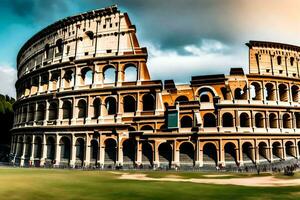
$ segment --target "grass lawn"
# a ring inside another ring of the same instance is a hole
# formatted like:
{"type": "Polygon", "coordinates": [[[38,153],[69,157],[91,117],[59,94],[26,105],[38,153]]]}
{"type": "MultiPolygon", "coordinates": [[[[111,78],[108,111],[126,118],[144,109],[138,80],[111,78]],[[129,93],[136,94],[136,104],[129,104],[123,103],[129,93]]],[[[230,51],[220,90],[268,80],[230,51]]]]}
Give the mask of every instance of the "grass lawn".
{"type": "MultiPolygon", "coordinates": [[[[44,200],[51,199],[62,199],[67,200],[72,199],[76,200],[95,199],[100,200],[104,199],[119,200],[133,200],[137,199],[150,200],[165,200],[172,199],[176,200],[209,199],[217,199],[221,200],[228,199],[261,199],[265,200],[272,199],[300,199],[300,186],[294,187],[250,187],[226,185],[216,185],[175,182],[138,181],[130,180],[119,180],[118,177],[120,175],[105,171],[90,171],[46,169],[30,169],[8,168],[0,168],[0,199],[10,200],[11,199],[33,200],[40,199],[44,200]]],[[[168,175],[176,175],[185,178],[203,178],[203,173],[154,172],[146,172],[149,177],[164,177],[168,175]]],[[[238,175],[230,174],[230,177],[242,177],[250,175],[238,175]]],[[[297,175],[298,179],[300,175],[297,175]]]]}

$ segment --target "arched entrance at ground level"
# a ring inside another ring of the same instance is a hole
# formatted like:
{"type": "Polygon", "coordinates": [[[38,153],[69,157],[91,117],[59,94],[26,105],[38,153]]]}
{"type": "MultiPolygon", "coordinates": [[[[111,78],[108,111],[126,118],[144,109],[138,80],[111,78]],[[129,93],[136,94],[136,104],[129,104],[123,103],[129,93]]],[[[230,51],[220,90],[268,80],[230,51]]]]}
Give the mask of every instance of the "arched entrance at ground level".
{"type": "Polygon", "coordinates": [[[181,167],[183,165],[194,166],[194,148],[192,144],[188,142],[185,142],[180,145],[180,155],[179,157],[181,167]]]}
{"type": "Polygon", "coordinates": [[[19,137],[18,139],[17,150],[17,157],[21,157],[23,153],[23,144],[24,146],[23,141],[23,137],[19,137]]]}
{"type": "Polygon", "coordinates": [[[126,164],[133,164],[133,165],[135,164],[136,156],[136,141],[132,139],[128,139],[123,142],[123,163],[126,164]]]}
{"type": "Polygon", "coordinates": [[[149,142],[145,142],[143,143],[142,144],[142,162],[144,166],[147,166],[152,167],[153,165],[153,150],[151,144],[147,143],[149,142]]]}
{"type": "Polygon", "coordinates": [[[96,139],[92,139],[94,140],[91,140],[90,153],[90,163],[91,165],[95,165],[96,166],[99,159],[99,155],[98,154],[99,150],[98,141],[96,139]]]}
{"type": "Polygon", "coordinates": [[[48,161],[52,162],[55,158],[55,141],[53,137],[49,137],[47,140],[47,161],[48,161]]]}
{"type": "Polygon", "coordinates": [[[289,158],[296,157],[295,154],[295,149],[293,143],[290,141],[289,141],[285,143],[286,157],[289,158]]]}
{"type": "Polygon", "coordinates": [[[253,147],[251,143],[249,142],[245,142],[242,146],[243,159],[244,163],[248,163],[246,162],[250,163],[254,162],[254,156],[253,147]]]}
{"type": "Polygon", "coordinates": [[[41,159],[42,153],[42,139],[40,137],[36,137],[35,139],[34,146],[34,158],[37,159],[41,159]]]}
{"type": "Polygon", "coordinates": [[[76,165],[81,166],[83,165],[84,159],[84,140],[82,138],[78,138],[75,145],[76,151],[76,165]]]}
{"type": "Polygon", "coordinates": [[[268,148],[266,143],[264,142],[260,142],[258,147],[259,149],[259,160],[262,161],[266,161],[270,160],[268,158],[268,148]]]}
{"type": "Polygon", "coordinates": [[[25,147],[25,152],[24,156],[25,154],[25,159],[29,159],[31,155],[32,145],[32,141],[30,137],[28,137],[26,138],[25,147]]]}
{"type": "Polygon", "coordinates": [[[225,144],[224,149],[225,154],[224,156],[226,165],[227,164],[236,164],[237,162],[236,148],[234,144],[230,142],[229,142],[225,144]]]}
{"type": "Polygon", "coordinates": [[[172,148],[170,144],[166,142],[161,144],[160,144],[158,149],[159,153],[159,158],[160,166],[163,167],[171,167],[172,157],[172,148]]]}
{"type": "Polygon", "coordinates": [[[278,160],[282,159],[282,150],[281,146],[279,142],[275,142],[272,144],[272,148],[273,160],[278,160]]]}
{"type": "Polygon", "coordinates": [[[203,164],[214,165],[216,165],[218,160],[217,154],[217,150],[214,144],[210,143],[206,143],[203,147],[203,164]]]}
{"type": "Polygon", "coordinates": [[[104,161],[106,165],[114,165],[116,162],[116,160],[117,156],[116,157],[117,150],[116,152],[117,145],[115,140],[113,139],[107,139],[105,142],[105,156],[104,161]]]}
{"type": "Polygon", "coordinates": [[[60,141],[61,154],[60,157],[61,158],[60,161],[60,165],[68,165],[70,161],[71,157],[71,144],[70,139],[66,137],[62,137],[60,141]]]}

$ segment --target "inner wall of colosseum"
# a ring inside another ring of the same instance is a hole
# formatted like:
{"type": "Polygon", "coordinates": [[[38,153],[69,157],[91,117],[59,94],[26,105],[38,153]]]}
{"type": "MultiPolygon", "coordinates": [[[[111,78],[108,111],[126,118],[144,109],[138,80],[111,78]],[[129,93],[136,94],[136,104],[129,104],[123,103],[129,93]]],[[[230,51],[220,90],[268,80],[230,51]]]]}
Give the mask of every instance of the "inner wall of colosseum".
{"type": "Polygon", "coordinates": [[[245,74],[243,69],[233,68],[228,75],[193,76],[188,84],[176,85],[173,80],[151,80],[147,67],[147,49],[139,46],[135,27],[131,22],[127,14],[120,11],[114,6],[63,19],[47,27],[32,37],[21,49],[18,55],[18,80],[16,84],[17,100],[14,106],[15,114],[11,152],[13,164],[23,166],[88,167],[129,168],[142,167],[146,168],[171,167],[189,168],[222,166],[226,167],[249,166],[299,158],[300,141],[299,76],[299,63],[300,47],[269,42],[250,41],[247,45],[249,49],[249,74],[245,74]]]}

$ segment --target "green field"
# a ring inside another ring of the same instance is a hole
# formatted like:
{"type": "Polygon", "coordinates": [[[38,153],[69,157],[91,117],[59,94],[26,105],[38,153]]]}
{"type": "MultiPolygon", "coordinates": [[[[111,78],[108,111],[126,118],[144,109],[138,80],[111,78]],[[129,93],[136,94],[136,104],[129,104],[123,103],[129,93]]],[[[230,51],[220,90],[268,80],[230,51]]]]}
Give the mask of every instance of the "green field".
{"type": "MultiPolygon", "coordinates": [[[[300,199],[300,186],[296,187],[250,187],[226,185],[215,185],[191,183],[173,182],[144,181],[126,180],[117,179],[120,175],[112,173],[108,171],[95,171],[36,169],[0,168],[0,199],[8,200],[13,199],[31,200],[40,199],[44,200],[51,199],[62,199],[66,200],[71,199],[77,200],[92,199],[102,200],[103,199],[121,200],[125,199],[130,200],[139,199],[148,200],[172,199],[176,200],[209,199],[218,199],[222,200],[227,199],[262,199],[266,200],[271,199],[300,199]]],[[[163,177],[173,175],[181,176],[183,178],[203,178],[203,173],[155,172],[145,172],[150,177],[163,177]]],[[[252,175],[235,175],[233,174],[229,177],[235,177],[254,176],[252,175]]],[[[298,173],[295,178],[300,178],[298,173]]]]}

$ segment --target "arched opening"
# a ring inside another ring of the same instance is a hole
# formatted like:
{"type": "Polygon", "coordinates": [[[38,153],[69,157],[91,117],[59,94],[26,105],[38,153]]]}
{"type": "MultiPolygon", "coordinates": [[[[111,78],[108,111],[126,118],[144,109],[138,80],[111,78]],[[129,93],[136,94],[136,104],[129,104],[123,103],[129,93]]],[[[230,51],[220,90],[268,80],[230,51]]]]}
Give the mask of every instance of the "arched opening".
{"type": "Polygon", "coordinates": [[[23,141],[23,137],[20,137],[19,135],[18,139],[17,152],[17,157],[21,157],[23,153],[23,145],[24,145],[23,141]]]}
{"type": "Polygon", "coordinates": [[[76,154],[76,165],[80,165],[81,166],[83,165],[84,157],[84,140],[82,138],[78,138],[75,144],[76,154]]]}
{"type": "Polygon", "coordinates": [[[145,94],[142,99],[143,101],[143,111],[154,111],[155,109],[155,98],[153,94],[145,94]]]}
{"type": "Polygon", "coordinates": [[[85,85],[89,85],[93,84],[93,71],[88,67],[84,68],[81,71],[82,84],[85,85]]]}
{"type": "Polygon", "coordinates": [[[133,165],[135,164],[136,156],[136,141],[132,139],[128,139],[123,142],[123,163],[126,164],[133,164],[133,165]]]}
{"type": "Polygon", "coordinates": [[[275,96],[276,92],[275,94],[276,91],[273,84],[271,83],[267,83],[265,86],[265,92],[266,100],[271,101],[275,101],[276,99],[276,94],[275,96]]]}
{"type": "Polygon", "coordinates": [[[59,56],[62,55],[63,51],[63,40],[62,39],[58,39],[56,42],[56,51],[55,56],[59,56]]]}
{"type": "Polygon", "coordinates": [[[132,65],[126,65],[124,72],[124,76],[125,76],[124,80],[127,82],[130,82],[137,81],[137,70],[136,66],[132,65]]]}
{"type": "Polygon", "coordinates": [[[181,144],[180,147],[179,152],[180,150],[180,158],[179,156],[180,162],[180,166],[186,165],[189,166],[194,166],[194,148],[192,144],[188,142],[185,142],[181,144]]]}
{"type": "Polygon", "coordinates": [[[70,139],[66,137],[62,137],[60,141],[61,155],[60,154],[61,158],[60,164],[61,163],[63,165],[68,165],[70,161],[71,157],[71,144],[70,139]]]}
{"type": "Polygon", "coordinates": [[[105,164],[110,165],[114,165],[116,162],[116,157],[117,159],[116,155],[117,151],[116,152],[117,145],[115,140],[113,139],[109,139],[105,140],[105,164]]]}
{"type": "Polygon", "coordinates": [[[292,99],[294,102],[298,102],[299,100],[299,93],[298,95],[299,91],[299,87],[295,85],[294,84],[291,88],[292,92],[292,99]]]}
{"type": "Polygon", "coordinates": [[[142,143],[142,162],[144,166],[152,167],[153,165],[153,150],[151,144],[147,142],[143,142],[145,143],[142,143]]]}
{"type": "Polygon", "coordinates": [[[51,104],[50,102],[49,109],[49,120],[57,120],[58,118],[58,106],[56,102],[52,102],[51,104]]]}
{"type": "Polygon", "coordinates": [[[236,148],[234,144],[230,142],[226,143],[224,148],[225,154],[224,159],[225,157],[225,163],[231,164],[236,163],[237,163],[237,161],[236,148]]]}
{"type": "Polygon", "coordinates": [[[269,122],[270,128],[277,128],[278,126],[276,114],[272,113],[269,115],[269,122]]]}
{"type": "Polygon", "coordinates": [[[63,113],[63,119],[72,119],[72,103],[69,101],[67,100],[63,102],[63,107],[62,105],[63,113]]]}
{"type": "Polygon", "coordinates": [[[41,121],[45,120],[45,105],[43,103],[39,103],[41,104],[38,104],[37,113],[36,112],[37,116],[36,119],[38,120],[36,121],[41,121]]]}
{"type": "Polygon", "coordinates": [[[236,88],[234,92],[234,96],[236,100],[246,100],[247,99],[247,95],[246,88],[243,89],[243,90],[240,88],[236,88]]]}
{"type": "Polygon", "coordinates": [[[246,142],[242,145],[243,161],[246,162],[254,162],[253,147],[251,143],[250,142],[246,142]]]}
{"type": "Polygon", "coordinates": [[[299,112],[295,112],[294,116],[295,114],[296,128],[300,128],[300,113],[299,112]]]}
{"type": "Polygon", "coordinates": [[[116,99],[113,97],[108,97],[105,99],[105,103],[108,116],[109,115],[115,115],[117,112],[117,108],[116,99]]]}
{"type": "Polygon", "coordinates": [[[100,116],[101,110],[101,100],[98,98],[96,98],[93,102],[94,115],[93,118],[98,118],[100,116]]]}
{"type": "Polygon", "coordinates": [[[229,100],[230,98],[230,93],[227,88],[223,87],[221,89],[222,95],[224,100],[229,100]]]}
{"type": "Polygon", "coordinates": [[[114,67],[110,65],[108,66],[106,66],[103,70],[104,78],[103,76],[104,83],[115,83],[116,79],[116,72],[114,67]]]}
{"type": "Polygon", "coordinates": [[[259,160],[266,160],[267,162],[268,158],[268,151],[267,153],[268,149],[267,144],[264,142],[260,142],[258,148],[259,146],[259,160]]]}
{"type": "Polygon", "coordinates": [[[48,44],[46,44],[44,48],[45,52],[45,58],[46,60],[50,58],[50,45],[48,44]]]}
{"type": "Polygon", "coordinates": [[[23,106],[22,117],[22,122],[26,122],[27,120],[27,115],[28,109],[27,111],[27,106],[25,106],[24,108],[23,106]]]}
{"type": "Polygon", "coordinates": [[[37,159],[41,159],[42,155],[42,139],[40,137],[36,137],[35,139],[34,146],[34,158],[37,159]]]}
{"type": "Polygon", "coordinates": [[[200,102],[204,103],[205,102],[213,102],[213,99],[215,95],[213,90],[212,92],[212,89],[205,87],[206,88],[201,88],[198,92],[200,102]]]}
{"type": "Polygon", "coordinates": [[[216,127],[216,118],[214,114],[212,113],[206,113],[203,117],[203,127],[216,127]]]}
{"type": "Polygon", "coordinates": [[[273,158],[274,160],[278,160],[282,159],[282,150],[281,146],[279,142],[274,142],[272,145],[272,150],[273,158]]]}
{"type": "Polygon", "coordinates": [[[145,131],[149,130],[153,131],[154,130],[152,126],[148,125],[145,125],[141,127],[140,130],[147,130],[145,131]]]}
{"type": "Polygon", "coordinates": [[[92,141],[91,139],[90,154],[90,160],[91,164],[95,165],[96,166],[99,159],[98,152],[99,150],[98,141],[94,139],[92,141]]]}
{"type": "Polygon", "coordinates": [[[277,56],[277,64],[280,65],[282,64],[282,60],[281,56],[277,56]]]}
{"type": "Polygon", "coordinates": [[[240,116],[240,127],[250,127],[250,122],[249,115],[246,113],[241,113],[240,116]]]}
{"type": "Polygon", "coordinates": [[[283,122],[283,128],[287,128],[288,129],[292,128],[292,125],[290,115],[286,113],[287,114],[284,114],[282,118],[283,122]]]}
{"type": "Polygon", "coordinates": [[[180,121],[181,127],[182,128],[189,128],[193,126],[193,121],[191,117],[187,116],[183,116],[180,121]]]}
{"type": "Polygon", "coordinates": [[[162,167],[166,167],[170,168],[171,167],[172,157],[172,148],[170,144],[166,142],[165,142],[161,144],[160,144],[158,149],[159,153],[159,158],[160,166],[162,167]]]}
{"type": "Polygon", "coordinates": [[[34,121],[34,117],[35,109],[33,105],[31,105],[30,107],[29,105],[28,119],[27,121],[30,122],[34,121]]]}
{"type": "Polygon", "coordinates": [[[294,142],[289,141],[285,143],[286,156],[287,158],[291,158],[296,157],[295,154],[294,150],[295,150],[293,143],[294,142]]]}
{"type": "Polygon", "coordinates": [[[51,81],[52,89],[52,90],[56,90],[59,89],[60,85],[60,76],[59,72],[55,72],[53,73],[52,73],[50,81],[51,81]]]}
{"type": "Polygon", "coordinates": [[[204,164],[208,164],[217,165],[218,159],[217,154],[217,150],[215,145],[211,143],[206,143],[203,147],[203,162],[204,164]]]}
{"type": "Polygon", "coordinates": [[[53,161],[55,157],[55,141],[53,137],[48,137],[46,143],[47,141],[47,160],[53,161]]]}
{"type": "Polygon", "coordinates": [[[128,95],[124,97],[123,100],[123,108],[124,112],[136,112],[136,102],[134,98],[135,97],[133,97],[129,95],[128,95]]]}
{"type": "Polygon", "coordinates": [[[183,95],[180,96],[175,99],[175,105],[176,103],[177,102],[188,102],[189,101],[188,97],[187,97],[183,95]]]}
{"type": "Polygon", "coordinates": [[[81,99],[81,101],[80,99],[77,105],[78,107],[78,118],[86,118],[87,116],[87,105],[85,100],[81,99]]]}
{"type": "Polygon", "coordinates": [[[288,89],[286,85],[284,84],[280,84],[279,87],[279,91],[280,101],[288,102],[287,101],[289,100],[288,95],[288,89]]]}
{"type": "Polygon", "coordinates": [[[25,145],[25,153],[24,156],[25,154],[25,159],[29,159],[31,155],[32,145],[32,141],[30,137],[27,137],[25,143],[26,147],[25,145]]]}
{"type": "Polygon", "coordinates": [[[232,114],[227,112],[228,113],[224,113],[222,116],[222,126],[225,127],[233,127],[234,125],[233,121],[233,117],[232,114]]]}
{"type": "Polygon", "coordinates": [[[131,132],[132,132],[136,131],[135,127],[130,126],[129,128],[128,126],[128,131],[131,132]]]}
{"type": "Polygon", "coordinates": [[[252,82],[251,85],[251,91],[250,89],[251,93],[251,96],[252,100],[262,100],[262,91],[261,86],[260,84],[256,82],[252,82]]]}
{"type": "Polygon", "coordinates": [[[262,114],[260,113],[256,113],[255,116],[255,127],[260,128],[264,128],[264,119],[262,114]]]}
{"type": "Polygon", "coordinates": [[[74,77],[73,79],[74,74],[72,70],[67,70],[64,75],[64,81],[65,79],[64,83],[64,87],[66,88],[75,86],[74,85],[74,77]]]}

